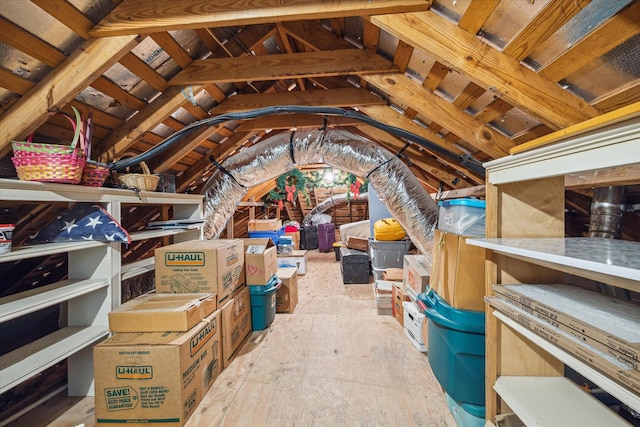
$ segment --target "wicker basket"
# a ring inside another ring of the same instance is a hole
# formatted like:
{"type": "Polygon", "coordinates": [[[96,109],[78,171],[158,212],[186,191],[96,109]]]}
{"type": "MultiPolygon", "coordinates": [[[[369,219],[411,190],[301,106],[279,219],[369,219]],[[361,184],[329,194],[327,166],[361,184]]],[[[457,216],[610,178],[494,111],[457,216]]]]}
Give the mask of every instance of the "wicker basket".
{"type": "Polygon", "coordinates": [[[74,154],[66,155],[39,155],[16,157],[11,158],[15,166],[19,180],[46,182],[52,182],[74,184],[80,183],[86,162],[85,158],[74,154]]]}
{"type": "Polygon", "coordinates": [[[160,177],[151,173],[146,163],[143,161],[139,163],[144,173],[127,173],[118,176],[118,180],[124,185],[129,188],[147,191],[156,191],[160,177]]]}
{"type": "Polygon", "coordinates": [[[100,163],[93,161],[88,160],[83,170],[83,171],[80,183],[82,185],[100,187],[103,185],[106,179],[110,175],[110,170],[106,164],[100,163]]]}
{"type": "Polygon", "coordinates": [[[29,134],[26,141],[12,141],[12,146],[15,157],[27,157],[45,155],[74,155],[75,152],[79,155],[83,155],[85,150],[85,141],[81,133],[85,131],[83,121],[79,112],[75,107],[72,107],[75,117],[61,111],[56,113],[65,116],[71,123],[74,130],[74,138],[69,145],[41,143],[33,142],[33,134],[29,134]],[[78,142],[81,145],[78,147],[78,142]]]}

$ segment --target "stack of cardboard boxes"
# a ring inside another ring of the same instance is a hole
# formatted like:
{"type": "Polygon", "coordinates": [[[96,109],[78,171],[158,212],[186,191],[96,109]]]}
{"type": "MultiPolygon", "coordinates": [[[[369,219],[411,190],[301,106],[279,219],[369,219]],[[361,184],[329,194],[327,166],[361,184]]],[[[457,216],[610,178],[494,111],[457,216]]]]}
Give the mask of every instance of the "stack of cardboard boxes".
{"type": "MultiPolygon", "coordinates": [[[[94,363],[96,419],[98,425],[118,423],[139,424],[161,423],[170,426],[182,426],[193,412],[219,374],[233,361],[252,332],[252,306],[249,286],[265,284],[277,271],[275,246],[270,239],[220,239],[183,242],[155,249],[156,293],[144,295],[127,302],[109,313],[109,328],[115,335],[94,347],[94,363]]],[[[286,284],[279,298],[286,302],[286,311],[292,312],[297,302],[297,269],[281,273],[286,284]]]]}

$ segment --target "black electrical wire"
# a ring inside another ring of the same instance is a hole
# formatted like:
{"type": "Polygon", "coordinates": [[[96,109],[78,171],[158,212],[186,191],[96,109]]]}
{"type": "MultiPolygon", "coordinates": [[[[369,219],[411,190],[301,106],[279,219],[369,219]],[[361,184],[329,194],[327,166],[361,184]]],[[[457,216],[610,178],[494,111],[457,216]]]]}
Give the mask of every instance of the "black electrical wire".
{"type": "Polygon", "coordinates": [[[427,139],[397,127],[387,125],[360,113],[340,108],[330,107],[300,106],[272,106],[243,112],[222,114],[217,116],[203,119],[190,124],[171,135],[149,150],[134,157],[122,159],[109,165],[110,170],[121,170],[147,160],[161,153],[185,136],[204,126],[212,126],[229,121],[254,119],[262,116],[294,113],[303,114],[320,114],[327,116],[338,116],[355,119],[403,139],[414,142],[433,152],[454,162],[458,162],[479,175],[485,177],[485,171],[480,162],[469,155],[458,155],[438,145],[427,139]]]}

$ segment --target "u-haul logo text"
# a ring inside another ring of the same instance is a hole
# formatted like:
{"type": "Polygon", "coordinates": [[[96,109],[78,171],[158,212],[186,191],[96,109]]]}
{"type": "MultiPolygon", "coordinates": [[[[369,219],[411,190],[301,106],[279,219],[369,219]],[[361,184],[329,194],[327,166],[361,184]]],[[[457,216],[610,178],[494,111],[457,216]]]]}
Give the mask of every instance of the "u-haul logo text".
{"type": "Polygon", "coordinates": [[[116,366],[116,379],[153,379],[153,366],[116,366]]]}
{"type": "Polygon", "coordinates": [[[233,253],[227,257],[226,262],[227,266],[230,266],[238,262],[239,258],[238,254],[237,253],[233,253]]]}
{"type": "Polygon", "coordinates": [[[165,255],[165,265],[169,267],[176,266],[205,266],[205,259],[204,252],[166,252],[165,255]]]}
{"type": "Polygon", "coordinates": [[[190,342],[190,355],[192,356],[196,354],[216,332],[216,318],[214,320],[207,324],[192,338],[190,342]]]}

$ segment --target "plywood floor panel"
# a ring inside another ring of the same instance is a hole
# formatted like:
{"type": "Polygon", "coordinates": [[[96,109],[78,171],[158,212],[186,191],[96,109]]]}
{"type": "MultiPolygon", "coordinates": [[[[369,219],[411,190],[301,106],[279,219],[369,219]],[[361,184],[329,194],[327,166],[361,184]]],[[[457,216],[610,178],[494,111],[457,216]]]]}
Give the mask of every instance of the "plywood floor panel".
{"type": "MultiPolygon", "coordinates": [[[[293,314],[278,314],[268,330],[253,332],[235,360],[216,380],[186,425],[190,427],[211,426],[229,427],[334,426],[418,426],[455,427],[456,423],[446,407],[443,394],[429,367],[427,356],[417,351],[405,336],[398,322],[391,316],[378,316],[371,285],[342,285],[340,263],[335,261],[334,254],[308,251],[307,275],[299,276],[299,303],[293,314]]],[[[73,398],[58,396],[8,426],[95,426],[93,398],[73,398]]]]}

